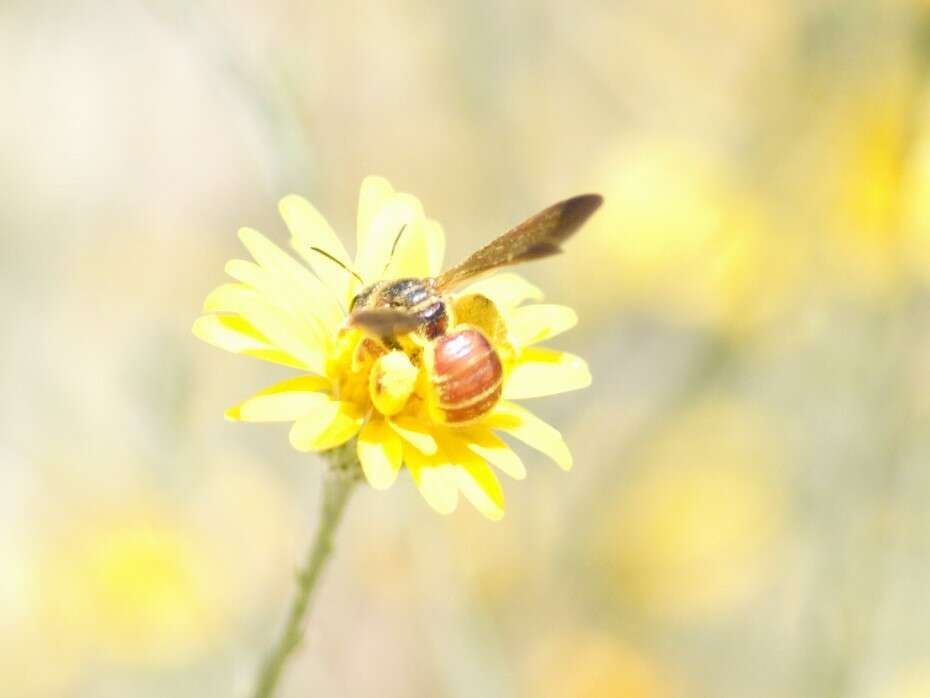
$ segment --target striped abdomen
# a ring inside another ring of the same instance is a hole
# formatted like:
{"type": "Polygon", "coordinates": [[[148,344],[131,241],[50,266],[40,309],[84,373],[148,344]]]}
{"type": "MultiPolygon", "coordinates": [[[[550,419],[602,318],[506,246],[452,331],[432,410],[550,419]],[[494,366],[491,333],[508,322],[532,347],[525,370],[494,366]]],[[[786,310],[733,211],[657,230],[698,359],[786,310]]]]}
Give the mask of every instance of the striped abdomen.
{"type": "Polygon", "coordinates": [[[433,344],[433,372],[434,408],[446,423],[462,423],[478,418],[492,409],[501,397],[503,372],[501,363],[497,353],[488,340],[480,331],[473,329],[464,329],[436,338],[433,344]]]}

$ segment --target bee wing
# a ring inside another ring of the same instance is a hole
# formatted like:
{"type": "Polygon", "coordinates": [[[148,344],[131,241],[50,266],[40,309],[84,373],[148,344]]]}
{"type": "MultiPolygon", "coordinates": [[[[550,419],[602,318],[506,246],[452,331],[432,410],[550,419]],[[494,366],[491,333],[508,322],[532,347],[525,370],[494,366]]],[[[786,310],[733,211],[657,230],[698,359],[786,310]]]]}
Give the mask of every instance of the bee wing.
{"type": "Polygon", "coordinates": [[[406,311],[388,308],[375,308],[355,311],[349,315],[348,322],[349,326],[359,327],[375,337],[384,337],[405,334],[414,330],[419,326],[420,322],[417,316],[406,311]]]}
{"type": "Polygon", "coordinates": [[[500,267],[538,259],[561,253],[561,243],[571,236],[602,204],[603,198],[596,194],[587,194],[574,197],[548,207],[481,248],[462,262],[439,275],[436,281],[439,290],[448,290],[475,276],[500,267]]]}

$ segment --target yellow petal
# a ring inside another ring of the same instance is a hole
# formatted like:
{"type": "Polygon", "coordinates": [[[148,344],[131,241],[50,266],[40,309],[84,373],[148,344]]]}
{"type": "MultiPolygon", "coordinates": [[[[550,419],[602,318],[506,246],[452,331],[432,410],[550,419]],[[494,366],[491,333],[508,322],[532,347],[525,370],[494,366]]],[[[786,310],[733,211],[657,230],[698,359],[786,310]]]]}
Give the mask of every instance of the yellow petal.
{"type": "Polygon", "coordinates": [[[342,321],[343,314],[335,303],[319,303],[320,293],[331,294],[306,270],[302,271],[307,276],[306,283],[295,282],[279,272],[268,270],[251,261],[234,259],[227,262],[225,269],[228,274],[242,283],[225,285],[231,287],[242,286],[257,293],[270,303],[280,307],[308,325],[317,337],[321,346],[327,346],[337,327],[342,321]]]}
{"type": "Polygon", "coordinates": [[[425,455],[434,455],[439,449],[435,438],[431,432],[428,424],[407,416],[401,416],[388,419],[390,427],[410,444],[425,455]]]}
{"type": "Polygon", "coordinates": [[[464,442],[457,436],[451,434],[442,440],[441,449],[455,466],[455,481],[459,489],[478,511],[491,520],[500,520],[504,514],[504,495],[499,481],[484,459],[464,446],[464,442]]]}
{"type": "Polygon", "coordinates": [[[357,434],[363,424],[363,417],[354,405],[344,402],[330,400],[316,407],[306,416],[295,422],[290,431],[290,442],[295,449],[302,451],[319,451],[331,449],[344,443],[357,434]]]}
{"type": "Polygon", "coordinates": [[[236,278],[272,295],[277,303],[293,308],[302,316],[319,318],[328,332],[332,334],[342,321],[344,313],[341,304],[345,300],[297,261],[258,232],[249,228],[242,228],[239,232],[240,239],[266,274],[257,274],[240,260],[234,260],[227,264],[226,271],[236,278]]]}
{"type": "MultiPolygon", "coordinates": [[[[304,367],[317,374],[324,374],[325,351],[315,330],[306,323],[299,320],[286,310],[271,303],[257,293],[248,289],[233,293],[230,284],[220,288],[226,289],[221,300],[225,312],[235,313],[243,317],[264,336],[268,339],[271,345],[296,358],[304,367]]],[[[215,296],[210,303],[221,303],[215,296]]]]}
{"type": "Polygon", "coordinates": [[[427,276],[434,277],[439,275],[443,269],[443,263],[445,252],[446,241],[444,232],[440,224],[436,220],[428,219],[424,224],[428,250],[428,263],[427,276]]]}
{"type": "Polygon", "coordinates": [[[403,444],[400,438],[383,419],[370,419],[360,432],[357,447],[357,454],[367,481],[376,489],[387,489],[393,484],[401,467],[403,458],[403,444]]]}
{"type": "Polygon", "coordinates": [[[442,451],[437,451],[430,455],[426,455],[416,448],[405,445],[404,450],[404,461],[410,471],[416,485],[419,491],[431,508],[442,514],[448,514],[454,511],[458,501],[458,488],[456,478],[456,469],[442,451]]]}
{"type": "Polygon", "coordinates": [[[275,347],[250,323],[242,317],[229,315],[206,315],[197,319],[191,329],[195,336],[212,345],[230,352],[248,356],[304,370],[310,368],[291,355],[275,347]]]}
{"type": "Polygon", "coordinates": [[[300,376],[283,381],[264,389],[242,403],[226,410],[227,419],[255,422],[294,421],[307,415],[320,405],[330,400],[327,394],[330,388],[330,381],[320,376],[300,376]]]}
{"type": "MultiPolygon", "coordinates": [[[[263,292],[244,284],[227,283],[215,288],[204,301],[203,308],[205,312],[224,313],[233,313],[245,316],[249,308],[255,308],[256,304],[272,308],[275,315],[286,320],[299,329],[300,340],[314,356],[324,356],[328,351],[330,343],[329,336],[317,319],[297,317],[286,305],[276,301],[274,292],[263,292]]],[[[260,268],[253,264],[239,260],[242,265],[250,265],[263,278],[259,280],[260,284],[267,282],[273,285],[274,281],[260,268]]],[[[253,317],[252,325],[257,324],[253,317]]]]}
{"type": "Polygon", "coordinates": [[[309,201],[297,195],[288,195],[279,202],[279,211],[292,235],[292,245],[311,267],[316,275],[323,283],[341,301],[346,301],[353,283],[353,277],[344,267],[352,268],[351,262],[345,248],[325,219],[309,201]],[[343,267],[321,254],[312,250],[313,247],[321,249],[341,263],[343,267]]]}
{"type": "Polygon", "coordinates": [[[523,347],[542,341],[566,331],[577,325],[578,317],[574,310],[567,306],[551,304],[533,304],[513,309],[508,318],[507,325],[513,342],[518,346],[523,347]]]}
{"type": "Polygon", "coordinates": [[[246,298],[254,298],[256,295],[256,291],[247,285],[235,283],[222,284],[211,291],[205,299],[202,308],[205,313],[212,313],[235,312],[233,308],[241,307],[241,299],[246,298]]]}
{"type": "Polygon", "coordinates": [[[307,330],[307,326],[298,322],[277,308],[258,301],[254,301],[243,306],[241,315],[250,322],[276,346],[303,362],[311,372],[322,375],[325,371],[325,358],[314,335],[307,330]]]}
{"type": "Polygon", "coordinates": [[[503,491],[499,481],[489,466],[479,457],[463,459],[458,465],[456,471],[456,481],[461,492],[478,511],[490,520],[497,521],[503,518],[505,506],[503,491]]]}
{"type": "Polygon", "coordinates": [[[542,299],[542,291],[515,273],[502,273],[489,278],[480,280],[467,286],[461,293],[476,293],[484,295],[491,299],[503,311],[507,311],[528,300],[538,301],[542,299]]]}
{"type": "Polygon", "coordinates": [[[372,221],[381,207],[394,192],[393,186],[384,178],[379,176],[368,176],[363,181],[360,189],[357,220],[357,244],[356,251],[357,255],[367,244],[372,221]]]}
{"type": "Polygon", "coordinates": [[[380,279],[384,274],[391,256],[391,250],[401,231],[423,218],[423,210],[419,200],[409,194],[397,193],[392,195],[386,200],[372,219],[365,245],[359,249],[356,264],[356,270],[367,283],[380,279]]]}
{"type": "Polygon", "coordinates": [[[525,399],[556,394],[586,387],[591,384],[591,375],[585,361],[576,355],[538,347],[531,347],[522,352],[507,379],[503,392],[504,399],[525,399]]]}
{"type": "Polygon", "coordinates": [[[561,435],[557,430],[540,419],[524,408],[512,402],[502,401],[496,407],[494,411],[485,421],[486,426],[503,431],[545,454],[553,460],[564,470],[569,470],[572,465],[572,457],[561,435]]]}
{"type": "Polygon", "coordinates": [[[477,427],[469,427],[459,430],[459,435],[466,444],[468,448],[509,476],[517,480],[524,480],[527,474],[524,464],[518,455],[501,439],[488,429],[477,427]]]}
{"type": "Polygon", "coordinates": [[[403,230],[399,238],[395,238],[397,243],[387,265],[387,270],[384,274],[385,278],[426,277],[430,275],[430,252],[429,247],[430,241],[428,237],[424,218],[419,218],[410,222],[403,230]]]}

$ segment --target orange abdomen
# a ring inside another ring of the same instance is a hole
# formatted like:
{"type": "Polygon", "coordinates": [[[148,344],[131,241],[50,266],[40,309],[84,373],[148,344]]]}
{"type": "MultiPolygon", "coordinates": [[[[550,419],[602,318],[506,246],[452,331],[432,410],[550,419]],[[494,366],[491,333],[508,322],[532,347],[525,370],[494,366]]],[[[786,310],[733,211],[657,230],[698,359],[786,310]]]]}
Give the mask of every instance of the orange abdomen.
{"type": "Polygon", "coordinates": [[[502,390],[503,369],[498,355],[488,340],[480,331],[473,329],[464,329],[436,338],[433,344],[433,373],[432,378],[435,394],[435,407],[447,423],[463,423],[477,418],[491,410],[500,398],[502,390]]]}

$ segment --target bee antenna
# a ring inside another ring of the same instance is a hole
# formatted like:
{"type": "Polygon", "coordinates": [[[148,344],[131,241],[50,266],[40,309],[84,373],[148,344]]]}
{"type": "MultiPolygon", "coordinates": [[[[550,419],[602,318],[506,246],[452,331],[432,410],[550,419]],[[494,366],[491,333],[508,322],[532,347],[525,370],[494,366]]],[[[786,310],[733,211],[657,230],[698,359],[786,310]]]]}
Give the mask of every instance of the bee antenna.
{"type": "Polygon", "coordinates": [[[357,279],[360,283],[364,284],[363,279],[355,271],[326,251],[316,246],[310,246],[309,249],[320,254],[339,266],[357,279]]]}
{"type": "Polygon", "coordinates": [[[388,260],[382,273],[383,276],[386,273],[388,268],[393,260],[393,257],[402,236],[407,227],[406,223],[401,226],[401,227],[397,235],[394,240],[389,256],[388,260]]]}

